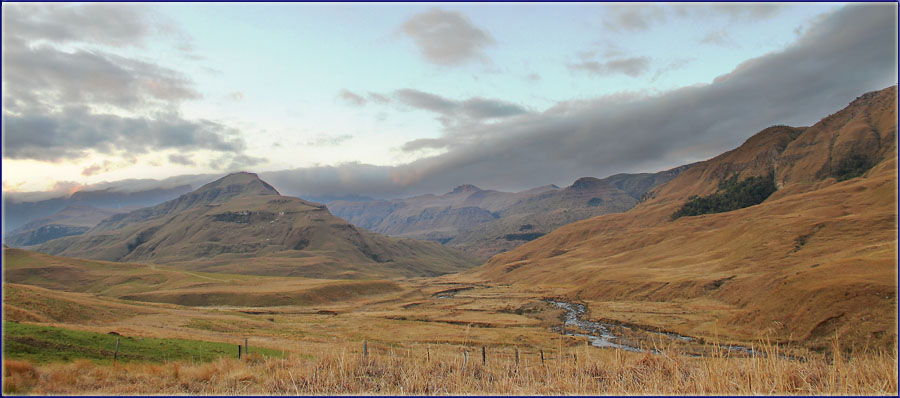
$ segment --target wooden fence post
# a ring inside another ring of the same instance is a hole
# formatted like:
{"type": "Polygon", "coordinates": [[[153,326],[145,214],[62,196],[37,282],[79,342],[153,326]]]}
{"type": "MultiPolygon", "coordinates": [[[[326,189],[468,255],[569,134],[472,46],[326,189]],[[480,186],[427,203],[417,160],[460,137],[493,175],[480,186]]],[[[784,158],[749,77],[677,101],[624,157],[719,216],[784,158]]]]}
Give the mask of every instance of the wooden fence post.
{"type": "Polygon", "coordinates": [[[426,350],[426,362],[430,362],[430,348],[427,347],[426,350]]]}
{"type": "Polygon", "coordinates": [[[482,361],[483,365],[486,365],[486,350],[485,346],[482,346],[482,361]]]}
{"type": "Polygon", "coordinates": [[[519,351],[518,347],[515,347],[515,360],[516,368],[518,371],[519,365],[519,351]]]}
{"type": "Polygon", "coordinates": [[[119,347],[120,338],[118,337],[117,337],[115,349],[114,354],[114,364],[116,364],[119,347]]]}
{"type": "Polygon", "coordinates": [[[237,346],[238,350],[238,359],[240,360],[242,356],[242,347],[239,343],[237,346]]]}
{"type": "Polygon", "coordinates": [[[544,361],[544,354],[542,349],[541,348],[540,353],[541,362],[543,365],[544,361]]]}
{"type": "Polygon", "coordinates": [[[364,339],[363,344],[363,352],[364,358],[366,358],[368,357],[367,340],[364,339]]]}
{"type": "Polygon", "coordinates": [[[577,364],[577,353],[573,353],[574,363],[576,366],[577,364]]]}
{"type": "Polygon", "coordinates": [[[464,368],[467,364],[467,353],[464,348],[462,355],[463,353],[464,364],[464,368]]]}
{"type": "Polygon", "coordinates": [[[249,355],[249,347],[248,340],[249,339],[245,338],[245,344],[244,351],[246,355],[249,355]]]}

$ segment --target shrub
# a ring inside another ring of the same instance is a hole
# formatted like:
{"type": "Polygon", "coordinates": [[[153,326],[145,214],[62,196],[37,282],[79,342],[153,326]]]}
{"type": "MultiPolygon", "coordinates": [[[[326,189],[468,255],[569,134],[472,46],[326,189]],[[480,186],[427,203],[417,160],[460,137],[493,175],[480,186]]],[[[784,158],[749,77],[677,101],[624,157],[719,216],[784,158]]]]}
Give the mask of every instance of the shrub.
{"type": "Polygon", "coordinates": [[[874,166],[874,163],[866,156],[857,154],[853,154],[841,160],[832,174],[838,181],[843,181],[860,176],[866,172],[874,166]]]}
{"type": "Polygon", "coordinates": [[[774,180],[774,172],[766,176],[751,177],[739,181],[737,173],[719,184],[719,189],[715,194],[699,197],[692,196],[682,207],[671,216],[673,220],[686,216],[692,216],[732,211],[761,203],[777,190],[774,180]]]}

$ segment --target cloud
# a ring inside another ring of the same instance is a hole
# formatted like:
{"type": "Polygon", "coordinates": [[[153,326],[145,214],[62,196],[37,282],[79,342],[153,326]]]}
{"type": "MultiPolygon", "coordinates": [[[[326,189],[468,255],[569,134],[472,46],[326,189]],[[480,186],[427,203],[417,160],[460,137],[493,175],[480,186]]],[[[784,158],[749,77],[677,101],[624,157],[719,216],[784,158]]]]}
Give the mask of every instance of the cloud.
{"type": "Polygon", "coordinates": [[[310,146],[320,147],[325,146],[336,146],[344,142],[353,138],[353,136],[348,134],[333,136],[321,134],[308,140],[307,140],[305,145],[310,146]]]}
{"type": "Polygon", "coordinates": [[[523,114],[529,111],[517,104],[498,100],[475,97],[462,101],[453,100],[434,94],[412,89],[401,89],[394,92],[394,97],[398,102],[414,108],[425,110],[439,114],[442,122],[446,125],[482,121],[493,119],[500,119],[523,114]]]}
{"type": "Polygon", "coordinates": [[[100,4],[68,5],[30,4],[4,5],[3,19],[4,31],[4,39],[25,37],[33,41],[45,40],[58,43],[89,42],[118,47],[124,47],[142,43],[145,38],[154,31],[158,31],[150,21],[154,16],[150,9],[142,5],[100,4]]]}
{"type": "Polygon", "coordinates": [[[579,70],[598,75],[624,74],[631,77],[636,77],[641,75],[648,71],[651,61],[650,57],[642,56],[636,56],[634,57],[628,57],[616,58],[603,62],[588,60],[582,60],[578,63],[568,65],[570,70],[579,70]]]}
{"type": "Polygon", "coordinates": [[[683,17],[703,18],[712,15],[723,15],[734,21],[754,22],[767,19],[776,15],[785,9],[787,5],[771,3],[749,4],[731,4],[723,3],[721,4],[682,4],[674,5],[673,9],[676,15],[683,17]]]}
{"type": "MultiPolygon", "coordinates": [[[[602,177],[621,172],[655,171],[708,158],[737,146],[753,134],[773,124],[808,125],[840,109],[864,92],[881,89],[897,83],[896,15],[894,5],[855,5],[842,8],[809,27],[795,42],[784,49],[751,59],[709,83],[658,93],[625,93],[579,101],[562,102],[541,112],[522,113],[485,122],[476,120],[445,126],[441,136],[406,144],[412,148],[444,148],[439,155],[426,157],[407,164],[384,166],[351,163],[326,167],[313,167],[259,173],[261,177],[285,195],[312,197],[358,195],[387,198],[446,192],[451,187],[466,183],[493,189],[516,191],[550,183],[566,186],[581,176],[602,177]]],[[[428,93],[410,91],[393,98],[398,102],[444,116],[459,113],[463,102],[428,93]]]]}
{"type": "Polygon", "coordinates": [[[363,97],[348,90],[343,89],[338,94],[339,98],[349,105],[356,106],[362,106],[366,104],[367,100],[363,97]]]}
{"type": "Polygon", "coordinates": [[[154,102],[169,104],[200,97],[188,79],[176,71],[156,65],[101,52],[79,50],[72,52],[65,52],[49,46],[33,46],[21,47],[11,46],[4,49],[4,80],[7,98],[13,102],[13,110],[29,107],[50,110],[60,106],[85,104],[108,105],[127,110],[154,102]]]}
{"type": "MultiPolygon", "coordinates": [[[[548,183],[567,185],[580,176],[602,177],[620,172],[654,171],[712,157],[739,145],[751,135],[773,124],[808,125],[842,108],[860,94],[896,84],[896,16],[891,5],[855,5],[834,12],[785,49],[749,60],[711,83],[651,95],[637,93],[561,103],[543,112],[522,114],[493,123],[449,127],[441,137],[410,142],[407,149],[445,147],[444,153],[394,167],[350,164],[328,168],[307,168],[260,174],[285,194],[304,196],[347,195],[352,194],[379,197],[396,197],[432,192],[444,192],[450,187],[465,183],[505,190],[521,190],[548,183]]],[[[439,96],[407,93],[404,100],[438,112],[452,109],[455,102],[439,96]]]]}
{"type": "Polygon", "coordinates": [[[4,157],[12,159],[29,159],[54,162],[83,158],[92,152],[113,155],[137,155],[159,150],[176,149],[184,151],[207,150],[222,152],[241,153],[245,147],[244,141],[236,135],[235,131],[223,125],[207,120],[186,120],[175,114],[165,114],[157,118],[139,117],[126,117],[108,114],[93,114],[82,108],[73,107],[54,113],[31,113],[19,115],[5,114],[4,157]]]}
{"type": "Polygon", "coordinates": [[[118,162],[114,162],[107,160],[99,164],[95,163],[92,165],[83,169],[81,175],[86,177],[94,175],[108,172],[113,170],[123,168],[133,165],[137,162],[133,157],[129,157],[122,161],[118,162]]]}
{"type": "Polygon", "coordinates": [[[227,97],[229,100],[236,101],[242,101],[245,97],[242,91],[236,91],[228,94],[227,97]]]}
{"type": "Polygon", "coordinates": [[[170,163],[177,164],[187,166],[193,166],[197,164],[188,156],[180,154],[171,154],[168,156],[168,160],[170,163]]]}
{"type": "Polygon", "coordinates": [[[368,100],[377,103],[382,104],[386,104],[390,102],[390,98],[384,95],[378,94],[379,93],[368,92],[367,95],[368,100]]]}
{"type": "Polygon", "coordinates": [[[701,44],[705,44],[723,46],[730,46],[735,44],[725,29],[714,31],[707,33],[703,38],[699,39],[701,44]]]}
{"type": "Polygon", "coordinates": [[[536,73],[531,73],[525,76],[525,80],[529,81],[530,82],[536,82],[540,80],[541,80],[541,75],[540,75],[536,73]]]}
{"type": "Polygon", "coordinates": [[[663,23],[671,17],[681,18],[702,19],[719,16],[724,16],[732,22],[755,22],[772,17],[785,9],[785,5],[769,3],[765,4],[677,4],[666,7],[658,5],[638,4],[626,4],[605,6],[603,26],[612,31],[636,32],[648,30],[655,26],[663,23]]]}
{"type": "Polygon", "coordinates": [[[207,164],[208,167],[217,170],[229,172],[244,171],[251,167],[264,163],[267,161],[263,158],[250,156],[243,154],[226,154],[210,160],[207,164]]]}
{"type": "Polygon", "coordinates": [[[412,16],[400,28],[401,32],[413,40],[426,60],[436,65],[447,66],[457,65],[473,59],[483,58],[482,49],[495,42],[488,33],[474,25],[467,17],[460,13],[452,11],[446,11],[437,8],[412,16]]]}
{"type": "Polygon", "coordinates": [[[652,25],[662,22],[666,19],[666,13],[660,6],[643,4],[639,5],[614,5],[605,7],[606,12],[603,24],[606,28],[615,31],[633,31],[648,30],[652,25]]]}
{"type": "MultiPolygon", "coordinates": [[[[175,25],[146,6],[130,4],[12,4],[3,7],[4,29],[3,42],[4,158],[55,162],[82,158],[93,153],[116,155],[134,163],[133,156],[158,150],[173,149],[180,151],[213,151],[229,159],[241,157],[246,145],[234,129],[214,121],[184,119],[178,110],[183,102],[201,98],[190,79],[178,71],[128,55],[148,41],[163,36],[178,39],[182,53],[191,39],[175,25]]],[[[82,171],[85,176],[101,173],[116,165],[95,164],[82,171]]],[[[244,94],[237,92],[228,95],[238,101],[244,94]]]]}
{"type": "Polygon", "coordinates": [[[363,95],[355,93],[346,89],[342,89],[338,94],[338,98],[348,105],[359,107],[363,106],[370,102],[373,102],[379,104],[387,104],[391,102],[391,99],[387,96],[372,92],[367,92],[365,98],[363,95]]]}

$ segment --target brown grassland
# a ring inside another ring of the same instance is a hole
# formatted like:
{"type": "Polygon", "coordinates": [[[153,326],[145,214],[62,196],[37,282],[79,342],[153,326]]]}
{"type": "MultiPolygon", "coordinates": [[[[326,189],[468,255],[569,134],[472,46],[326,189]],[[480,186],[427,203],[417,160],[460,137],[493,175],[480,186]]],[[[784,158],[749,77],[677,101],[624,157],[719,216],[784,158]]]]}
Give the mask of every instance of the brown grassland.
{"type": "MultiPolygon", "coordinates": [[[[4,344],[3,393],[30,394],[801,394],[898,395],[897,304],[897,86],[861,96],[847,108],[808,128],[772,127],[752,136],[741,147],[696,165],[655,190],[632,210],[569,224],[465,272],[429,278],[408,277],[409,263],[384,262],[384,273],[347,275],[333,272],[275,275],[252,266],[291,267],[290,256],[231,262],[224,268],[189,267],[182,264],[154,265],[73,259],[4,248],[4,321],[22,330],[46,330],[32,325],[65,328],[52,345],[72,352],[90,350],[92,361],[79,357],[58,361],[34,353],[51,345],[4,344]],[[113,347],[67,346],[78,334],[111,338],[110,333],[135,341],[175,339],[233,344],[248,342],[252,352],[239,361],[236,353],[176,360],[109,363],[104,357],[113,347]],[[712,194],[731,176],[745,178],[772,175],[780,189],[762,203],[735,210],[674,219],[670,216],[694,196],[712,194]],[[593,347],[588,322],[575,326],[552,300],[586,305],[581,321],[602,322],[620,345],[645,348],[642,352],[593,347]],[[843,160],[855,158],[867,166],[847,175],[843,160]],[[732,349],[733,344],[753,348],[757,356],[732,349]],[[271,349],[267,358],[252,348],[271,349]]],[[[418,252],[429,260],[444,249],[418,252]]],[[[242,224],[231,232],[236,234],[255,226],[242,224]]],[[[270,221],[264,228],[286,228],[270,221]]]]}
{"type": "Polygon", "coordinates": [[[398,280],[396,290],[315,305],[260,307],[207,306],[195,307],[164,303],[139,302],[78,292],[67,292],[7,283],[4,287],[5,320],[105,333],[114,331],[124,336],[192,339],[240,344],[247,337],[251,346],[285,351],[284,358],[268,358],[253,354],[240,360],[228,355],[211,362],[173,361],[162,363],[100,363],[79,359],[67,362],[34,363],[7,355],[4,364],[4,392],[20,394],[199,394],[230,395],[265,394],[897,394],[897,357],[895,349],[815,352],[796,345],[769,342],[767,330],[750,339],[737,341],[708,336],[705,341],[686,343],[635,327],[620,330],[623,341],[657,350],[656,354],[590,347],[583,338],[559,334],[562,311],[540,299],[558,296],[559,292],[515,287],[462,284],[443,279],[398,280]],[[716,343],[752,344],[765,355],[752,357],[717,348],[716,343]],[[486,363],[482,364],[481,347],[485,347],[486,363]],[[369,356],[362,355],[364,340],[369,356]],[[687,355],[700,352],[702,357],[687,355]]]}

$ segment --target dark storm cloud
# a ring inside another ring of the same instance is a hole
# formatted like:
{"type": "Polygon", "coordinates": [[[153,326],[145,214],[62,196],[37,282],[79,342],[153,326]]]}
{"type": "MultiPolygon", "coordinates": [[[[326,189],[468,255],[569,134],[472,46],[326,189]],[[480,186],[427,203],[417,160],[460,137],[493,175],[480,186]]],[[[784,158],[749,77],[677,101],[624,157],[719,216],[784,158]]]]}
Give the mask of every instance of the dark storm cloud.
{"type": "Polygon", "coordinates": [[[204,120],[186,120],[175,114],[164,115],[158,118],[128,117],[91,113],[84,108],[68,108],[63,111],[43,114],[5,115],[4,148],[4,157],[12,159],[30,159],[54,162],[84,157],[92,150],[101,154],[126,155],[142,154],[157,150],[174,149],[189,151],[206,149],[214,151],[239,153],[245,148],[244,140],[234,136],[236,132],[218,123],[204,120]]]}
{"type": "Polygon", "coordinates": [[[601,62],[590,60],[583,60],[578,63],[568,65],[570,70],[583,71],[593,74],[599,75],[624,74],[631,77],[636,77],[641,75],[648,71],[651,59],[645,56],[630,57],[616,58],[601,62]]]}
{"type": "MultiPolygon", "coordinates": [[[[128,157],[164,149],[220,152],[228,159],[241,157],[245,146],[234,130],[216,122],[201,120],[185,120],[177,110],[184,101],[201,98],[190,79],[173,69],[118,54],[116,48],[140,48],[149,39],[163,35],[181,42],[178,48],[190,47],[189,40],[180,29],[145,6],[130,4],[12,4],[3,7],[4,157],[54,162],[80,158],[92,152],[128,157]],[[112,108],[116,111],[99,111],[112,108]]],[[[86,176],[110,170],[123,162],[108,165],[96,164],[84,169],[86,176]]],[[[183,164],[180,158],[172,158],[172,163],[183,164]]]]}
{"type": "Polygon", "coordinates": [[[429,62],[443,66],[460,64],[466,61],[483,57],[482,50],[494,42],[489,34],[476,26],[465,16],[457,12],[434,9],[412,16],[400,28],[403,34],[413,39],[424,57],[429,62]]]}

